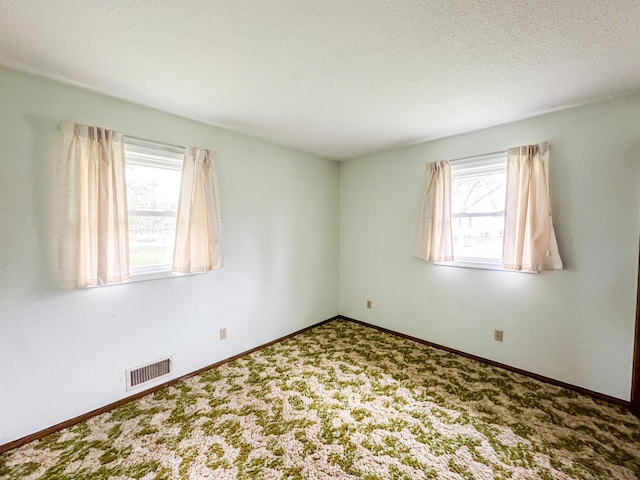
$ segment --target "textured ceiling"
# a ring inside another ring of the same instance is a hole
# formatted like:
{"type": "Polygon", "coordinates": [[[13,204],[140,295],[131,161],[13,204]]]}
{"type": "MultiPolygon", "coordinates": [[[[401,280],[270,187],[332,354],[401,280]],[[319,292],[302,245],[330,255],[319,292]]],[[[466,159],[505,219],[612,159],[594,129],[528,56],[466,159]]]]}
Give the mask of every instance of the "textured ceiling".
{"type": "Polygon", "coordinates": [[[342,159],[524,118],[552,110],[640,90],[640,0],[511,0],[390,1],[308,0],[185,0],[181,1],[67,0],[0,0],[0,64],[41,74],[205,122],[266,139],[329,158],[342,159]]]}

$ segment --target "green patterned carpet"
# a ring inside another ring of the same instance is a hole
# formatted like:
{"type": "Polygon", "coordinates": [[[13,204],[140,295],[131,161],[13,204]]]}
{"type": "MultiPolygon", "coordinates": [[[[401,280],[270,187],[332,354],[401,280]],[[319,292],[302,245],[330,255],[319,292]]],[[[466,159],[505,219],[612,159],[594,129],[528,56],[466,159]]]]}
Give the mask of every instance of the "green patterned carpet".
{"type": "Polygon", "coordinates": [[[493,367],[339,319],[232,362],[0,456],[0,479],[99,479],[328,479],[640,479],[640,421],[624,409],[493,367]]]}

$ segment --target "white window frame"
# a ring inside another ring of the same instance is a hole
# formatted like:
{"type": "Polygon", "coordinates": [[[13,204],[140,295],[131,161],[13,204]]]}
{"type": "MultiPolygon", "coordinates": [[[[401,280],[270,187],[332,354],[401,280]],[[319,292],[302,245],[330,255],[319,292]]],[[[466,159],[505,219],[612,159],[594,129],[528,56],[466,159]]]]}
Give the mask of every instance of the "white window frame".
{"type": "MultiPolygon", "coordinates": [[[[133,137],[125,136],[125,165],[136,165],[181,171],[184,159],[185,148],[154,142],[133,137]]],[[[184,275],[173,273],[171,264],[138,267],[130,266],[131,282],[184,275]]],[[[128,209],[128,215],[176,217],[176,212],[146,211],[128,209]]]]}
{"type": "MultiPolygon", "coordinates": [[[[452,184],[455,178],[462,178],[492,174],[503,173],[506,180],[507,168],[507,152],[505,151],[450,161],[451,175],[452,184]]],[[[436,265],[486,269],[495,270],[506,270],[502,268],[502,259],[492,259],[473,257],[468,257],[456,255],[455,246],[453,250],[454,257],[454,261],[440,262],[435,262],[436,265]]],[[[505,210],[504,205],[501,212],[490,212],[459,214],[451,213],[451,220],[452,224],[458,218],[467,218],[493,216],[504,216],[505,210]]]]}

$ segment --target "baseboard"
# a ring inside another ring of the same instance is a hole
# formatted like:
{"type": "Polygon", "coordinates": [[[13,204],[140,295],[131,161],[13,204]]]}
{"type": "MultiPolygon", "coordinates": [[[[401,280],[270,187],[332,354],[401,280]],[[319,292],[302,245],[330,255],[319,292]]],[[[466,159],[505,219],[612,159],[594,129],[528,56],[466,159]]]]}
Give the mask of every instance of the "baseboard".
{"type": "Polygon", "coordinates": [[[340,318],[370,328],[407,339],[415,342],[459,355],[473,360],[516,373],[550,384],[571,390],[583,395],[625,407],[630,408],[630,402],[557,380],[481,357],[382,327],[341,315],[335,316],[253,348],[186,374],[99,408],[0,446],[0,454],[19,447],[25,444],[74,425],[138,399],[186,379],[222,365],[300,334],[324,324],[340,318]]]}
{"type": "Polygon", "coordinates": [[[341,315],[340,314],[339,318],[387,333],[391,334],[422,344],[469,358],[473,360],[516,373],[556,386],[562,387],[593,398],[629,408],[631,407],[631,403],[627,401],[581,387],[567,383],[551,378],[504,364],[488,359],[438,344],[372,324],[341,315]]]}
{"type": "Polygon", "coordinates": [[[85,421],[93,417],[109,411],[128,403],[148,395],[186,379],[250,354],[300,334],[334,320],[343,317],[337,315],[266,343],[191,372],[117,401],[44,429],[7,443],[0,446],[0,454],[19,447],[25,444],[74,425],[85,421]]]}

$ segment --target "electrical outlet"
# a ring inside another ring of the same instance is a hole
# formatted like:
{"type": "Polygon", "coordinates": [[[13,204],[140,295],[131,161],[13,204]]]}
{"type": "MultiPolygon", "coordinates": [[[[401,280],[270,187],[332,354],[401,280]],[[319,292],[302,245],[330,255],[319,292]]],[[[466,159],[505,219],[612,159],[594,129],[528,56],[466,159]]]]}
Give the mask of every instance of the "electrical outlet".
{"type": "Polygon", "coordinates": [[[221,328],[219,334],[220,340],[224,340],[227,339],[227,329],[225,328],[221,328]]]}
{"type": "Polygon", "coordinates": [[[494,340],[501,342],[503,341],[503,330],[494,330],[494,340]]]}
{"type": "Polygon", "coordinates": [[[367,299],[366,304],[367,309],[372,309],[372,301],[367,299]]]}

